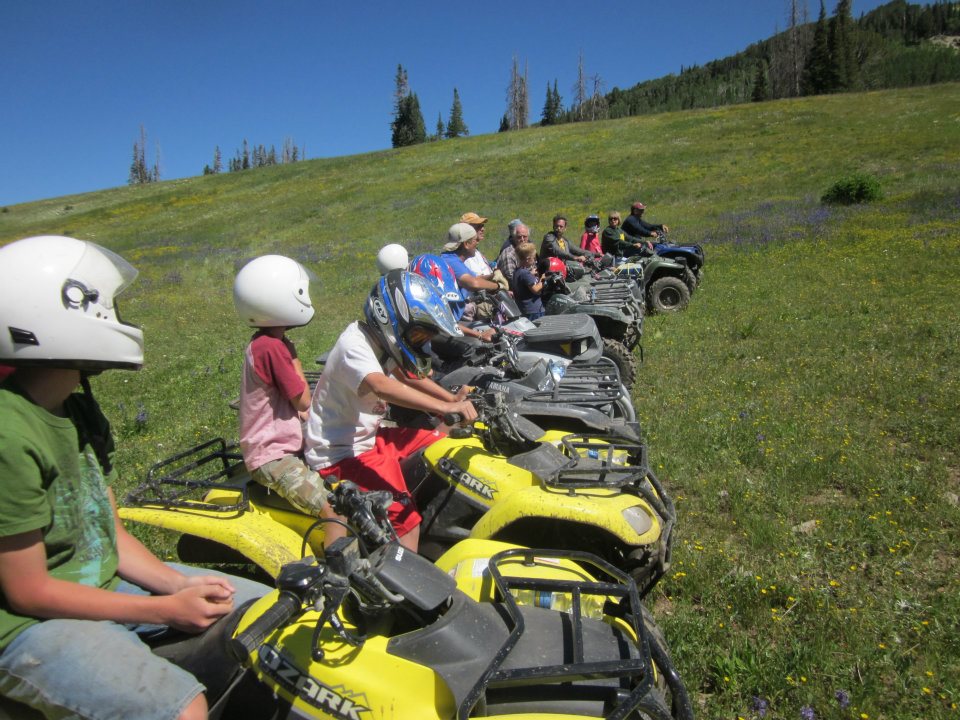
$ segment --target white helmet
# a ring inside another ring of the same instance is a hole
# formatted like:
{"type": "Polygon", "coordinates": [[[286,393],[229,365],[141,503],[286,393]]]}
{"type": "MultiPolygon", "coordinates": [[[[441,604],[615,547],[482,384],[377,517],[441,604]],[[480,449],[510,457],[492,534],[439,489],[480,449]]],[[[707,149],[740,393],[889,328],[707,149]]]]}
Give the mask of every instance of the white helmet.
{"type": "Polygon", "coordinates": [[[241,319],[252,327],[299,327],[309,323],[314,314],[309,292],[311,273],[299,263],[287,257],[278,255],[265,255],[252,260],[243,267],[236,276],[233,290],[235,307],[241,319]]]}
{"type": "Polygon", "coordinates": [[[391,243],[381,248],[377,255],[376,262],[380,274],[383,275],[392,270],[406,270],[409,263],[408,251],[401,244],[391,243]]]}
{"type": "Polygon", "coordinates": [[[44,366],[99,370],[110,368],[139,369],[143,363],[143,335],[141,329],[120,321],[115,299],[136,277],[137,271],[120,256],[94,243],[63,236],[38,236],[17,241],[0,249],[0,363],[17,366],[44,366]]]}

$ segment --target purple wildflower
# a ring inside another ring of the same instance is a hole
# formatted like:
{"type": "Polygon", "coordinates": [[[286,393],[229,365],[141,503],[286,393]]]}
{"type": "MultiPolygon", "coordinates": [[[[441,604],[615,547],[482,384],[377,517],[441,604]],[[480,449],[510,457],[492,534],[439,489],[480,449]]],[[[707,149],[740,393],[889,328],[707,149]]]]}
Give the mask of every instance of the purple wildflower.
{"type": "Polygon", "coordinates": [[[816,715],[814,710],[812,706],[807,705],[801,708],[800,715],[802,720],[816,720],[816,715]]]}
{"type": "Polygon", "coordinates": [[[758,696],[753,696],[752,701],[752,710],[757,713],[758,717],[763,718],[766,716],[769,706],[767,700],[758,696]]]}
{"type": "Polygon", "coordinates": [[[842,689],[838,689],[835,693],[835,697],[841,709],[846,709],[850,704],[850,697],[847,691],[842,689]]]}

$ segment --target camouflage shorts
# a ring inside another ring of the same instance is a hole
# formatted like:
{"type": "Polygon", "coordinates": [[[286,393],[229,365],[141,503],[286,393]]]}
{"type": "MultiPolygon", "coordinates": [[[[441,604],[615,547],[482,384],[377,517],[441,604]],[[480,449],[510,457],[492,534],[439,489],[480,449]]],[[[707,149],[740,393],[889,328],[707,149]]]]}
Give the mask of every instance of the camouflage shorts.
{"type": "Polygon", "coordinates": [[[255,470],[251,475],[255,481],[278,494],[302,512],[309,515],[318,516],[325,505],[327,492],[322,479],[318,473],[309,469],[301,458],[289,455],[276,460],[268,462],[255,470]]]}

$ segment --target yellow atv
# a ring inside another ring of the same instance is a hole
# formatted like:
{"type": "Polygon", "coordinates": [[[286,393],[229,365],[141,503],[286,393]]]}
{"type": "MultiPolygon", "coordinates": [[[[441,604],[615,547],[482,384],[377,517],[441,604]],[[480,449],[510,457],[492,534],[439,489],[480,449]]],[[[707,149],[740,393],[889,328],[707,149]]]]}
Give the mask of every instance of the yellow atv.
{"type": "MultiPolygon", "coordinates": [[[[361,493],[347,480],[331,494],[331,502],[359,538],[344,538],[331,545],[322,564],[309,559],[283,567],[277,582],[279,593],[261,600],[244,617],[230,644],[236,655],[280,703],[289,703],[292,717],[383,717],[416,719],[485,717],[518,718],[624,718],[632,720],[693,720],[689,696],[672,663],[661,633],[644,609],[630,577],[588,553],[528,549],[482,540],[464,540],[432,564],[398,545],[385,511],[393,500],[389,492],[361,493]]],[[[246,704],[244,717],[257,717],[246,704]]]]}
{"type": "MultiPolygon", "coordinates": [[[[463,538],[487,539],[564,549],[587,549],[632,574],[643,596],[669,568],[675,512],[673,503],[648,465],[645,446],[640,443],[613,442],[598,436],[543,431],[502,404],[478,402],[483,422],[436,442],[407,461],[403,471],[424,518],[421,528],[421,553],[434,560],[463,538]]],[[[307,548],[318,554],[323,552],[323,532],[315,518],[299,513],[283,499],[251,481],[237,450],[218,438],[162,461],[150,469],[145,482],[129,494],[119,512],[123,519],[180,532],[177,550],[182,561],[209,563],[253,563],[274,578],[282,566],[303,556],[307,548]]]]}

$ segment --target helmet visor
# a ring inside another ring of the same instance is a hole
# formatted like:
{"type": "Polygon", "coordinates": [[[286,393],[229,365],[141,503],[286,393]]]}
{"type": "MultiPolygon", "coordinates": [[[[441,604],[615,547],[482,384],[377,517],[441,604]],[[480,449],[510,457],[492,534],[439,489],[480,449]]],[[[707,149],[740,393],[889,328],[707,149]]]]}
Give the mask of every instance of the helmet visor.
{"type": "Polygon", "coordinates": [[[428,328],[417,325],[413,325],[408,329],[404,335],[404,339],[410,347],[418,351],[425,350],[427,345],[437,334],[436,330],[432,328],[428,328]]]}
{"type": "Polygon", "coordinates": [[[113,311],[116,296],[129,286],[139,273],[132,265],[115,253],[94,243],[86,242],[85,249],[77,264],[68,274],[62,290],[64,305],[87,307],[92,302],[113,311]]]}

